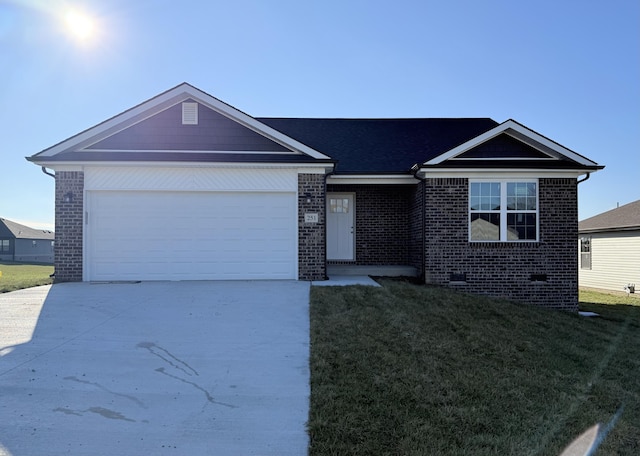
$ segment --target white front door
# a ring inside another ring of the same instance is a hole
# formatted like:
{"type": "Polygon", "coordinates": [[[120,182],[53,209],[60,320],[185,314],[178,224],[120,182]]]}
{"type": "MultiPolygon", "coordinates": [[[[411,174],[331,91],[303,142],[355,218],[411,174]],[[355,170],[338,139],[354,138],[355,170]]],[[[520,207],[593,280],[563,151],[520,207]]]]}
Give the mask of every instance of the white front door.
{"type": "Polygon", "coordinates": [[[327,193],[327,260],[354,260],[354,225],[355,219],[354,194],[327,193]]]}

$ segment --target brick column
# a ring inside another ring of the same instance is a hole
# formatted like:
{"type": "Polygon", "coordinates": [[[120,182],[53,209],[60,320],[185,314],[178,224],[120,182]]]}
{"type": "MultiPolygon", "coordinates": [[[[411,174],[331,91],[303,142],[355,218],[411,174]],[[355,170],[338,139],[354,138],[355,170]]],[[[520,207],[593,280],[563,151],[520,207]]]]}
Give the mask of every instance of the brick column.
{"type": "Polygon", "coordinates": [[[298,276],[299,280],[326,280],[326,255],[325,194],[325,176],[321,174],[298,174],[298,251],[299,269],[298,276]],[[317,214],[318,221],[305,221],[305,214],[317,214]]]}
{"type": "Polygon", "coordinates": [[[84,184],[84,173],[79,171],[57,171],[56,176],[55,201],[55,239],[54,254],[55,282],[82,281],[83,269],[83,206],[84,184]]]}

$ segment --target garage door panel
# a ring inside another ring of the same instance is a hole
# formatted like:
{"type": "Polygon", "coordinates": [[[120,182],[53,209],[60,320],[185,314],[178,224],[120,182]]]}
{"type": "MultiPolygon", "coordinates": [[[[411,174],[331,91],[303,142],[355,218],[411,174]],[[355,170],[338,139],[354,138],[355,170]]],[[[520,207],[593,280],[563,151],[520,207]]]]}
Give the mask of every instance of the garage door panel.
{"type": "Polygon", "coordinates": [[[297,241],[296,202],[295,193],[158,192],[123,192],[89,191],[89,221],[87,241],[88,280],[204,280],[258,278],[269,279],[295,279],[297,270],[297,241]]]}

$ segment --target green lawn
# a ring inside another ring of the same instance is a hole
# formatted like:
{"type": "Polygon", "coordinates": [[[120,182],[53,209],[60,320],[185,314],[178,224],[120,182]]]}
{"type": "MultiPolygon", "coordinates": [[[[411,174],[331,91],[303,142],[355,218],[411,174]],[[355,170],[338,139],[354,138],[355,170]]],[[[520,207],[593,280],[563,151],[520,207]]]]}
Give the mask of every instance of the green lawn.
{"type": "Polygon", "coordinates": [[[35,286],[49,284],[53,282],[49,276],[54,272],[54,267],[50,265],[38,265],[15,263],[0,263],[0,271],[2,274],[0,277],[0,293],[2,293],[35,286]]]}
{"type": "Polygon", "coordinates": [[[602,314],[598,319],[453,292],[445,289],[387,280],[382,288],[362,287],[313,287],[311,294],[311,406],[309,422],[310,455],[557,455],[577,436],[597,422],[607,423],[622,405],[625,411],[596,454],[601,455],[640,455],[640,300],[633,297],[607,295],[591,292],[581,294],[582,308],[602,314]]]}

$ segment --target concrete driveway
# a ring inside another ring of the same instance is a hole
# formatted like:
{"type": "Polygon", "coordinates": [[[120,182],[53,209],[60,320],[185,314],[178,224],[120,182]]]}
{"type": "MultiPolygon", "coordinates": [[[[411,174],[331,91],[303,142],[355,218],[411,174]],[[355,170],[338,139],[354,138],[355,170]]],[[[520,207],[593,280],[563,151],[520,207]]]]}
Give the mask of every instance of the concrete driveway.
{"type": "Polygon", "coordinates": [[[308,440],[305,426],[308,416],[309,382],[309,283],[289,281],[262,281],[258,282],[164,282],[105,284],[69,283],[0,294],[0,455],[254,455],[306,455],[308,440]]]}

